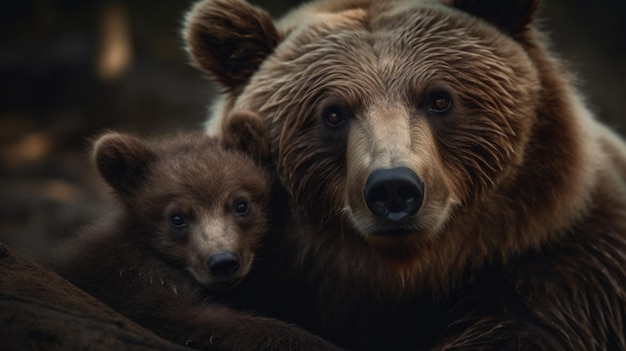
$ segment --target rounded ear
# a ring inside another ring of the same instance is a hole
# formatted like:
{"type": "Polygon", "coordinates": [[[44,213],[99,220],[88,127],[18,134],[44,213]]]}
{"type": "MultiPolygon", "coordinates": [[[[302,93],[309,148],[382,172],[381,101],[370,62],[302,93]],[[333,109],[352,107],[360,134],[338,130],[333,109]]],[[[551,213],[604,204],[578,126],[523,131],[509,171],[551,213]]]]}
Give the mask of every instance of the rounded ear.
{"type": "Polygon", "coordinates": [[[538,9],[540,0],[454,0],[453,6],[491,23],[510,35],[515,38],[526,30],[533,19],[538,9]]]}
{"type": "Polygon", "coordinates": [[[149,163],[157,155],[143,141],[136,137],[130,135],[112,132],[110,132],[101,136],[95,141],[93,149],[93,159],[100,174],[109,185],[119,193],[128,193],[134,191],[147,174],[149,163]]]}
{"type": "Polygon", "coordinates": [[[204,0],[195,4],[186,16],[183,32],[186,48],[192,60],[193,64],[215,79],[231,92],[242,88],[259,66],[273,51],[280,41],[280,37],[272,19],[267,12],[256,8],[244,1],[238,0],[204,0]]]}
{"type": "Polygon", "coordinates": [[[254,113],[249,111],[236,111],[231,114],[223,125],[222,135],[221,135],[223,143],[229,148],[236,149],[248,154],[261,164],[265,164],[269,162],[271,149],[269,137],[269,131],[261,117],[254,113]]]}

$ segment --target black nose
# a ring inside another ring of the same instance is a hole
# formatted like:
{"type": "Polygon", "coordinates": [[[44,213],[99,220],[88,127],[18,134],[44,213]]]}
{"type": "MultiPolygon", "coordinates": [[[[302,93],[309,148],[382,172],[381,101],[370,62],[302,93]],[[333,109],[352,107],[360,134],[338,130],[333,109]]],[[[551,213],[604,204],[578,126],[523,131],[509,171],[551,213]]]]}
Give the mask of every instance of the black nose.
{"type": "Polygon", "coordinates": [[[367,179],[364,191],[366,203],[371,212],[377,216],[384,217],[392,221],[397,222],[405,218],[413,215],[417,213],[423,202],[424,190],[423,182],[420,179],[410,168],[403,167],[388,169],[380,169],[373,172],[367,179]]]}
{"type": "Polygon", "coordinates": [[[233,274],[240,268],[240,264],[238,255],[233,252],[227,251],[210,256],[207,262],[207,265],[212,275],[219,277],[226,277],[233,274]]]}

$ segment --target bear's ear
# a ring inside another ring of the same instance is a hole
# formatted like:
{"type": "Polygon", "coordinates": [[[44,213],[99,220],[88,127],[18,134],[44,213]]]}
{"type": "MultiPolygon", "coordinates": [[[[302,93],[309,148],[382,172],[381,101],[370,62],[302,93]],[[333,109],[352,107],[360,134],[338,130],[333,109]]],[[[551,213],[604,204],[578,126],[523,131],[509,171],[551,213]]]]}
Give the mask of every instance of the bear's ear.
{"type": "Polygon", "coordinates": [[[93,151],[93,159],[100,174],[111,187],[121,194],[131,193],[136,189],[147,173],[150,161],[157,156],[148,145],[138,138],[130,135],[113,132],[109,132],[101,136],[95,141],[93,151]]]}
{"type": "Polygon", "coordinates": [[[517,37],[520,33],[524,32],[532,21],[539,6],[540,0],[454,0],[453,3],[455,7],[490,22],[513,37],[517,37]]]}
{"type": "Polygon", "coordinates": [[[230,114],[223,126],[221,137],[224,144],[229,148],[240,150],[251,156],[262,165],[270,161],[270,148],[269,131],[261,117],[254,113],[249,111],[237,111],[230,114]]]}
{"type": "Polygon", "coordinates": [[[236,91],[244,86],[259,66],[274,50],[280,40],[280,36],[269,14],[241,0],[205,0],[196,3],[186,17],[183,34],[186,42],[188,52],[191,57],[193,64],[221,83],[230,92],[236,91]]]}

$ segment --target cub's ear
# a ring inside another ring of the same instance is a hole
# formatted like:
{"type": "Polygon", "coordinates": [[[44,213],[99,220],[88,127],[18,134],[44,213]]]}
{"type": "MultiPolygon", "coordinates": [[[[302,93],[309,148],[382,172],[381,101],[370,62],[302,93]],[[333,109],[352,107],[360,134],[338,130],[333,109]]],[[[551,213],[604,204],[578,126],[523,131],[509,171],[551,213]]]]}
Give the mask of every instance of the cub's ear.
{"type": "Polygon", "coordinates": [[[183,32],[186,48],[192,60],[193,64],[223,85],[226,90],[230,92],[236,91],[244,86],[259,66],[273,51],[280,41],[280,36],[270,15],[266,12],[256,8],[242,0],[204,0],[195,4],[186,16],[183,32]]]}
{"type": "Polygon", "coordinates": [[[250,155],[261,164],[267,164],[270,159],[270,149],[269,131],[261,117],[254,113],[249,111],[237,111],[230,114],[223,126],[222,135],[222,140],[227,147],[240,150],[250,155]]]}
{"type": "Polygon", "coordinates": [[[130,135],[114,132],[110,132],[101,136],[95,141],[93,149],[93,159],[99,172],[108,184],[119,193],[129,193],[136,189],[147,173],[150,162],[156,155],[151,148],[138,138],[130,135]]]}
{"type": "Polygon", "coordinates": [[[490,22],[505,32],[515,37],[524,32],[532,21],[539,6],[540,0],[453,0],[454,7],[455,7],[490,22]]]}

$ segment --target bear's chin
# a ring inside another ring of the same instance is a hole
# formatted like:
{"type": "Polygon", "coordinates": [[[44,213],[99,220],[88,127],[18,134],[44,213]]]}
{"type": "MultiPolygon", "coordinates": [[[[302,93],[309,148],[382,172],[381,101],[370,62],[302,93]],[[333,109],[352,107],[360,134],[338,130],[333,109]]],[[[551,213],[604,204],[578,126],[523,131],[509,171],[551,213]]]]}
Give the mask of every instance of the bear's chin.
{"type": "Polygon", "coordinates": [[[364,235],[364,239],[373,251],[376,254],[387,260],[398,261],[406,261],[414,259],[424,248],[428,243],[433,241],[437,234],[425,230],[413,231],[398,229],[399,230],[375,233],[364,235]]]}
{"type": "Polygon", "coordinates": [[[191,275],[196,282],[210,290],[218,292],[230,290],[234,288],[240,284],[243,279],[243,275],[236,275],[225,277],[216,277],[212,275],[205,271],[200,270],[199,272],[189,268],[186,270],[191,273],[191,275]]]}
{"type": "Polygon", "coordinates": [[[240,284],[242,280],[241,278],[233,278],[228,280],[218,281],[212,282],[207,285],[207,288],[213,291],[220,292],[231,290],[240,284]]]}

